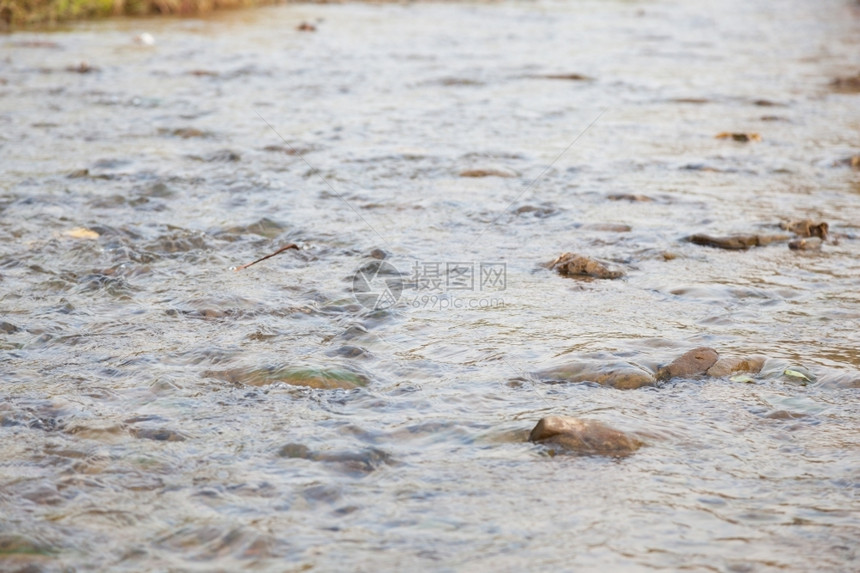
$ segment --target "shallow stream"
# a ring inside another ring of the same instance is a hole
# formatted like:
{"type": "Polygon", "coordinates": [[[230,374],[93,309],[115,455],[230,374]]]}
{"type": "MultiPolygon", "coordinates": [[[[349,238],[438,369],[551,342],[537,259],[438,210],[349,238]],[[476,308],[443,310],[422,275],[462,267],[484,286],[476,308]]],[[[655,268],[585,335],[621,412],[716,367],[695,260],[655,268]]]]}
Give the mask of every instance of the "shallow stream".
{"type": "Polygon", "coordinates": [[[0,570],[307,571],[856,571],[860,530],[860,165],[860,93],[831,82],[860,72],[860,4],[847,0],[545,1],[530,2],[292,5],[220,14],[208,19],[114,20],[0,38],[0,570]],[[637,363],[653,369],[696,346],[711,346],[722,355],[765,354],[769,367],[750,382],[700,376],[627,391],[590,384],[547,384],[533,373],[575,360],[637,363]],[[591,418],[644,436],[646,446],[627,458],[555,455],[526,439],[535,422],[547,414],[591,418]],[[830,238],[819,251],[791,251],[784,242],[742,251],[713,249],[684,241],[689,234],[778,233],[780,221],[806,218],[830,223],[830,238]],[[565,251],[610,261],[626,273],[618,280],[571,279],[541,267],[565,251]],[[354,297],[356,269],[382,258],[402,274],[377,277],[354,297]],[[231,270],[291,242],[300,246],[240,271],[231,270]],[[369,303],[366,294],[390,286],[397,303],[369,303]],[[758,134],[760,142],[716,138],[721,132],[758,134]]]}

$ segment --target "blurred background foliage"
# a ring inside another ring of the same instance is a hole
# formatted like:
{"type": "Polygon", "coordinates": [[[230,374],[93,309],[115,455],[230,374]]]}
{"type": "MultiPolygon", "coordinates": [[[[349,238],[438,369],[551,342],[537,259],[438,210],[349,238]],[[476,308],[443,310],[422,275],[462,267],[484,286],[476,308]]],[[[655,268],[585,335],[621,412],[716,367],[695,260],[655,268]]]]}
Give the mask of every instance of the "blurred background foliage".
{"type": "Polygon", "coordinates": [[[162,14],[171,14],[184,15],[205,13],[220,8],[236,8],[278,3],[280,0],[0,0],[0,27],[14,28],[56,23],[69,20],[117,16],[140,16],[162,14]]]}

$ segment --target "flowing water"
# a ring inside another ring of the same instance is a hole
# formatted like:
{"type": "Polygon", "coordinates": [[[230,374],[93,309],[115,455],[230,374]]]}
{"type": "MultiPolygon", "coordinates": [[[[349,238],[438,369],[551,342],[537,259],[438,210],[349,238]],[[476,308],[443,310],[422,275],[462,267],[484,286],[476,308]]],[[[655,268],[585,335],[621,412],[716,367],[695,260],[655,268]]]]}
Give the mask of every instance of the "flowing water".
{"type": "Polygon", "coordinates": [[[468,570],[850,571],[859,568],[860,408],[860,172],[849,160],[860,152],[860,93],[831,82],[860,72],[860,5],[849,0],[538,2],[296,5],[218,14],[210,19],[125,20],[77,24],[55,32],[23,32],[0,37],[0,568],[7,571],[468,570]],[[625,361],[655,367],[696,346],[711,346],[724,355],[764,354],[770,361],[750,383],[721,378],[674,379],[655,387],[626,391],[589,384],[545,384],[532,373],[574,360],[625,361]],[[627,458],[556,455],[526,440],[532,425],[547,414],[593,418],[645,437],[646,446],[627,458]],[[743,251],[724,251],[685,242],[692,233],[779,232],[779,222],[800,217],[828,221],[833,238],[819,251],[791,251],[784,242],[743,251]],[[540,266],[567,250],[611,261],[627,273],[619,280],[566,279],[540,266]],[[382,255],[404,280],[354,282],[354,272],[382,255]],[[387,284],[403,288],[395,305],[367,302],[387,284]],[[231,270],[292,242],[300,246],[240,271],[231,270]],[[758,133],[762,141],[718,140],[720,132],[758,133]],[[782,374],[789,366],[812,379],[782,374]]]}

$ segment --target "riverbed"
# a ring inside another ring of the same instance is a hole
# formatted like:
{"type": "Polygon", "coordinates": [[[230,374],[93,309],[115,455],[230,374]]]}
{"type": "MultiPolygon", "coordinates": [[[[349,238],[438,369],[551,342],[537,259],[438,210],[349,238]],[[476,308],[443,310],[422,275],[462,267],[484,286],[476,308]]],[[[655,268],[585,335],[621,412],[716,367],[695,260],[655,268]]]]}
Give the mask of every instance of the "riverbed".
{"type": "Polygon", "coordinates": [[[860,73],[860,5],[850,1],[540,1],[530,2],[286,5],[192,19],[120,19],[0,36],[0,569],[12,571],[373,571],[848,571],[858,568],[860,462],[860,160],[860,93],[843,80],[860,73]],[[534,373],[572,361],[627,362],[654,369],[699,345],[726,355],[764,355],[767,368],[756,376],[677,378],[637,390],[547,382],[534,373]],[[642,436],[646,445],[628,457],[556,454],[526,440],[537,420],[550,415],[587,417],[642,436]],[[781,233],[780,223],[801,218],[829,223],[829,235],[819,250],[792,250],[783,242],[733,252],[689,243],[690,234],[781,233]],[[566,251],[598,258],[624,270],[616,280],[562,277],[543,266],[566,251]],[[292,242],[298,247],[241,270],[235,269],[292,242]]]}

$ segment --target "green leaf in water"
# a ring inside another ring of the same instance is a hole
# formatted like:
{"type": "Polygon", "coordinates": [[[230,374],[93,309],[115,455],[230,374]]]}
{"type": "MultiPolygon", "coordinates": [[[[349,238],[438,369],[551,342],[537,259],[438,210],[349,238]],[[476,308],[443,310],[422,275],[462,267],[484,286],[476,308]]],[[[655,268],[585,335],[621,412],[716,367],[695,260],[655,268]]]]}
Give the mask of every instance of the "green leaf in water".
{"type": "Polygon", "coordinates": [[[784,375],[810,382],[813,380],[802,372],[789,368],[784,371],[784,375]]]}
{"type": "Polygon", "coordinates": [[[751,376],[747,374],[741,374],[733,376],[728,379],[733,382],[751,383],[755,383],[755,379],[751,376]]]}

